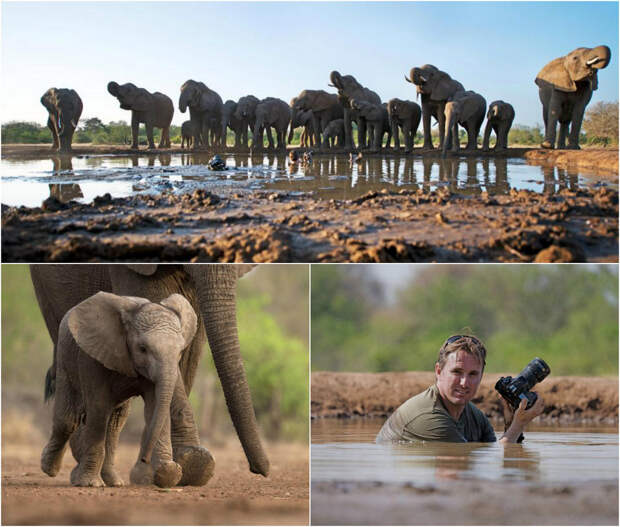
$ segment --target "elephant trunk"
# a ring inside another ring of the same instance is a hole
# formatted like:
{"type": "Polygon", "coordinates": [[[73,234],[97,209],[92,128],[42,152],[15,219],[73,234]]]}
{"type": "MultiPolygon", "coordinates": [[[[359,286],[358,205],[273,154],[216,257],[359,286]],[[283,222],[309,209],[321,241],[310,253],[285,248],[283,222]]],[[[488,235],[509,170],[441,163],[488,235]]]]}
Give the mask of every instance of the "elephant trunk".
{"type": "Polygon", "coordinates": [[[457,120],[457,112],[453,108],[447,107],[445,111],[445,126],[444,131],[445,135],[443,143],[442,156],[445,156],[451,139],[453,152],[459,149],[458,125],[457,120]]]}
{"type": "Polygon", "coordinates": [[[287,144],[290,144],[293,138],[294,134],[294,130],[296,126],[297,117],[298,111],[297,109],[294,105],[291,109],[290,129],[287,140],[287,144]]]}
{"type": "Polygon", "coordinates": [[[155,380],[155,408],[146,432],[146,437],[140,455],[140,459],[145,463],[150,463],[153,450],[156,443],[159,439],[165,424],[170,418],[170,411],[171,401],[178,374],[178,367],[176,363],[167,371],[162,373],[159,379],[155,380]]]}
{"type": "Polygon", "coordinates": [[[118,96],[118,90],[119,86],[117,82],[112,81],[108,83],[107,88],[108,92],[115,97],[118,96]]]}
{"type": "Polygon", "coordinates": [[[210,265],[206,274],[191,269],[187,272],[196,274],[195,280],[199,303],[215,365],[220,379],[231,418],[249,463],[251,472],[267,476],[269,471],[269,462],[262,445],[247,379],[240,351],[236,315],[236,291],[237,271],[236,266],[224,266],[210,265]]]}
{"type": "Polygon", "coordinates": [[[181,113],[185,113],[189,105],[190,97],[188,90],[184,90],[183,92],[182,90],[179,100],[179,109],[181,113]]]}
{"type": "Polygon", "coordinates": [[[586,60],[586,64],[591,67],[598,69],[603,69],[609,64],[611,56],[611,49],[607,46],[603,45],[592,49],[588,54],[586,60]]]}

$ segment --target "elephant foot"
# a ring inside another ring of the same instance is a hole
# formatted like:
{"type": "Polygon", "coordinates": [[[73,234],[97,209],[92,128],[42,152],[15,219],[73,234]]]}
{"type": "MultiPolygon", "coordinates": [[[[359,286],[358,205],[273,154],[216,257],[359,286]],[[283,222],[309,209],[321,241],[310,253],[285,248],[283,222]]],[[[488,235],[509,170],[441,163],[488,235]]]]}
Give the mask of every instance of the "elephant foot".
{"type": "Polygon", "coordinates": [[[547,142],[546,140],[542,142],[540,146],[544,149],[553,149],[553,145],[548,141],[547,142]]]}
{"type": "Polygon", "coordinates": [[[173,461],[169,461],[161,464],[154,473],[153,483],[159,487],[166,488],[175,486],[180,481],[183,474],[182,467],[173,461]]]}
{"type": "Polygon", "coordinates": [[[199,446],[191,446],[180,448],[175,450],[175,461],[182,467],[183,475],[178,485],[204,486],[213,475],[215,466],[214,458],[206,448],[199,446]]]}
{"type": "Polygon", "coordinates": [[[582,148],[578,145],[573,145],[569,144],[566,148],[566,149],[573,150],[579,150],[582,148]]]}
{"type": "Polygon", "coordinates": [[[138,461],[131,470],[130,475],[130,483],[138,485],[148,485],[153,483],[154,472],[152,467],[150,463],[145,463],[141,461],[138,461]]]}
{"type": "Polygon", "coordinates": [[[59,452],[50,448],[48,444],[44,449],[41,456],[41,467],[42,471],[51,477],[55,477],[58,473],[60,469],[62,464],[62,460],[64,449],[59,452]]]}
{"type": "Polygon", "coordinates": [[[139,149],[137,144],[135,145],[132,144],[130,147],[131,150],[137,150],[139,149]]]}
{"type": "Polygon", "coordinates": [[[73,486],[88,487],[104,487],[105,483],[99,474],[93,474],[83,473],[80,469],[80,465],[78,465],[72,470],[71,474],[70,481],[73,486]]]}
{"type": "Polygon", "coordinates": [[[428,144],[426,143],[424,144],[423,145],[423,149],[427,149],[430,150],[434,149],[434,146],[432,144],[428,144]]]}
{"type": "Polygon", "coordinates": [[[102,470],[101,476],[106,486],[111,487],[117,487],[124,486],[124,482],[122,479],[113,468],[109,468],[102,470]]]}

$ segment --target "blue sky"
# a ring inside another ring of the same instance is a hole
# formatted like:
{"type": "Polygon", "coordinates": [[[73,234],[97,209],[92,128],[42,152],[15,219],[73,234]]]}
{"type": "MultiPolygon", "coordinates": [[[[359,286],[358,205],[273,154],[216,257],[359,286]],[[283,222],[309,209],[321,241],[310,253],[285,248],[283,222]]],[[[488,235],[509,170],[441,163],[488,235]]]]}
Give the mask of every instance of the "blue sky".
{"type": "Polygon", "coordinates": [[[181,84],[190,78],[204,82],[225,100],[253,94],[260,98],[274,96],[288,101],[304,88],[336,91],[327,86],[331,69],[353,75],[364,85],[376,91],[385,102],[393,97],[415,100],[415,89],[402,78],[412,67],[430,63],[449,73],[467,88],[481,93],[490,102],[499,98],[512,103],[516,111],[515,123],[530,125],[543,122],[534,77],[547,62],[578,47],[605,44],[612,49],[612,63],[599,73],[599,88],[591,102],[618,100],[618,2],[97,2],[2,2],[1,121],[24,120],[45,123],[48,116],[38,99],[51,86],[77,89],[84,103],[83,118],[97,116],[104,121],[130,119],[130,113],[119,108],[118,103],[105,89],[110,79],[122,83],[130,81],[149,90],[165,92],[175,102],[174,124],[179,124],[189,116],[178,111],[178,97],[181,84]]]}

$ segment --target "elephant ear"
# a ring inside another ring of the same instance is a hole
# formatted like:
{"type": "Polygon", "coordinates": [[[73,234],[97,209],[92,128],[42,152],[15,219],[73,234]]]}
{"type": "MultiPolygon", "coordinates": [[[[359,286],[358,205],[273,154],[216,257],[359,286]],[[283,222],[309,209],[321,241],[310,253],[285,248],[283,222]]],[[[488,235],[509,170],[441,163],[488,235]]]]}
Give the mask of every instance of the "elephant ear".
{"type": "Polygon", "coordinates": [[[575,83],[571,78],[569,72],[564,65],[565,57],[560,57],[550,62],[541,69],[536,78],[536,84],[542,87],[541,83],[538,81],[543,81],[552,85],[556,89],[565,92],[575,92],[577,88],[575,83]]]}
{"type": "Polygon", "coordinates": [[[109,369],[130,377],[137,377],[130,357],[126,339],[126,329],[124,320],[128,313],[136,309],[142,304],[149,303],[147,299],[132,297],[123,297],[104,292],[99,292],[80,303],[69,312],[68,321],[69,330],[80,349],[109,369]]]}
{"type": "Polygon", "coordinates": [[[143,111],[148,111],[152,105],[152,94],[143,88],[139,88],[136,95],[132,105],[132,110],[143,111]]]}
{"type": "Polygon", "coordinates": [[[430,99],[436,101],[446,100],[452,96],[456,92],[463,90],[462,85],[453,79],[447,74],[443,72],[439,72],[431,92],[430,99]]]}
{"type": "Polygon", "coordinates": [[[128,268],[137,273],[144,276],[149,276],[153,275],[156,271],[158,266],[157,264],[127,264],[128,268]]]}
{"type": "Polygon", "coordinates": [[[323,93],[318,93],[316,97],[312,106],[312,110],[316,112],[326,111],[327,110],[334,105],[335,98],[330,94],[326,92],[321,92],[323,93]]]}
{"type": "Polygon", "coordinates": [[[184,296],[175,293],[160,302],[160,304],[174,312],[180,320],[182,333],[186,347],[190,344],[197,330],[197,316],[189,301],[184,296]]]}
{"type": "Polygon", "coordinates": [[[234,264],[237,271],[237,278],[240,278],[254,269],[258,265],[254,264],[234,264]]]}

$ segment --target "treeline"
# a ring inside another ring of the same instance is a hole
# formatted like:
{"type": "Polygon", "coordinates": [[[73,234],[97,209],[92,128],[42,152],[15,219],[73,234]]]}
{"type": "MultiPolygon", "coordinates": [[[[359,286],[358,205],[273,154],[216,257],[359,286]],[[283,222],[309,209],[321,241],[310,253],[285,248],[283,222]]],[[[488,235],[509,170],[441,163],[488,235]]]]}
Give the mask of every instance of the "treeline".
{"type": "Polygon", "coordinates": [[[449,335],[470,331],[480,337],[488,348],[487,371],[517,373],[535,356],[545,359],[555,375],[618,375],[618,274],[609,266],[468,266],[462,265],[426,266],[401,285],[397,298],[391,304],[384,301],[383,286],[365,266],[322,265],[312,267],[312,320],[311,333],[313,370],[382,372],[413,370],[432,371],[440,346],[449,335]]]}

